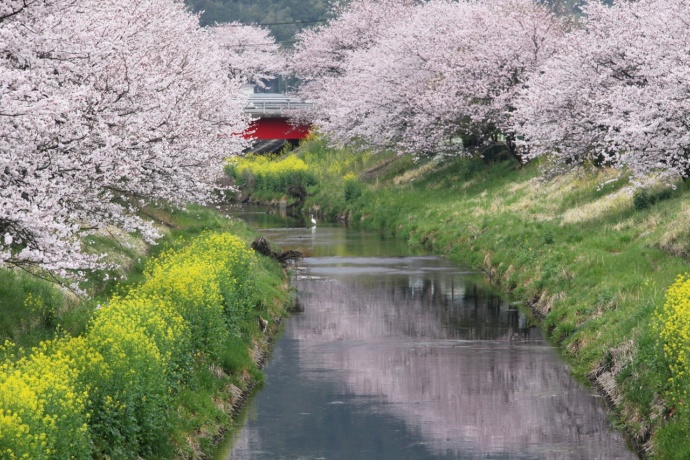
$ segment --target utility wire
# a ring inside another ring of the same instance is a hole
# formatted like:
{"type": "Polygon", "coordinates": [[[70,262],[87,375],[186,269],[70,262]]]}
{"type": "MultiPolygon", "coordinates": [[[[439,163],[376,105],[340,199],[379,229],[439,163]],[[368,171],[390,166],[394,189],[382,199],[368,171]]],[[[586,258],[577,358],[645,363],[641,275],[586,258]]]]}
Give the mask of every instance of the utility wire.
{"type": "MultiPolygon", "coordinates": [[[[250,25],[261,26],[285,25],[300,24],[306,24],[323,22],[327,22],[329,19],[319,19],[317,20],[299,20],[287,22],[262,23],[256,23],[250,25]]],[[[234,26],[243,26],[246,24],[241,24],[228,24],[234,26]]]]}
{"type": "Polygon", "coordinates": [[[287,41],[282,41],[262,43],[244,44],[240,44],[226,47],[229,48],[235,48],[256,47],[271,46],[283,44],[293,44],[297,42],[297,40],[285,40],[287,41]]]}

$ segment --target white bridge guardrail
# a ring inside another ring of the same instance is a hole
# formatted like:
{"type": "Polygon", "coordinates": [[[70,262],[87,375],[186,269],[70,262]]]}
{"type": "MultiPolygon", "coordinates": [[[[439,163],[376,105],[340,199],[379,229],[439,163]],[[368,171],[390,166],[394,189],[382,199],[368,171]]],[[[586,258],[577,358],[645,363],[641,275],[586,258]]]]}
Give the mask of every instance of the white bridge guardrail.
{"type": "Polygon", "coordinates": [[[312,104],[301,100],[295,97],[281,94],[261,93],[254,93],[249,96],[249,104],[244,108],[245,113],[256,115],[279,115],[287,111],[310,108],[312,104]]]}

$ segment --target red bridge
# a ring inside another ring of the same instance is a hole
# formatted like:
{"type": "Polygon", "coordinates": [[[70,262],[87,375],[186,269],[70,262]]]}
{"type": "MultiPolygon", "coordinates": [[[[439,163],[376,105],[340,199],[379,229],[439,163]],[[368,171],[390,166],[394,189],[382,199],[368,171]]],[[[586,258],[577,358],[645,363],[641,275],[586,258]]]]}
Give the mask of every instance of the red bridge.
{"type": "Polygon", "coordinates": [[[290,112],[307,109],[311,105],[304,102],[295,97],[281,94],[265,93],[252,93],[249,98],[249,103],[244,112],[256,117],[248,130],[243,133],[244,138],[256,140],[289,140],[294,141],[303,139],[310,133],[311,125],[292,122],[290,112]]]}

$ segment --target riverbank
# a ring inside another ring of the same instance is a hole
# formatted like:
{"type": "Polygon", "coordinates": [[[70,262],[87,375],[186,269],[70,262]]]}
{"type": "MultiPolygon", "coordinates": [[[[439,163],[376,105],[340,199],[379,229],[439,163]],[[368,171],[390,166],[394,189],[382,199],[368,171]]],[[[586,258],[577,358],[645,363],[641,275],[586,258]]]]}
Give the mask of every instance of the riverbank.
{"type": "Polygon", "coordinates": [[[0,446],[8,458],[39,458],[100,456],[154,458],[200,458],[210,455],[252,389],[263,381],[260,367],[285,315],[289,299],[287,281],[282,267],[274,260],[255,254],[248,245],[257,236],[242,223],[205,208],[191,207],[186,211],[174,211],[158,208],[144,211],[160,225],[165,237],[153,248],[132,236],[103,234],[87,240],[94,251],[106,252],[109,260],[118,266],[80,284],[83,298],[34,277],[5,270],[0,295],[3,338],[13,340],[4,344],[0,391],[2,403],[0,446]],[[258,319],[269,320],[264,330],[258,319]],[[24,397],[15,398],[20,389],[24,397]]]}
{"type": "Polygon", "coordinates": [[[548,181],[542,178],[537,165],[522,166],[509,161],[473,159],[436,158],[418,161],[389,154],[379,157],[350,151],[329,149],[319,140],[303,144],[298,154],[317,176],[318,184],[309,187],[304,211],[329,219],[339,219],[432,249],[437,253],[478,268],[515,301],[524,303],[537,315],[551,340],[558,346],[579,381],[594,385],[614,408],[612,412],[618,426],[624,430],[640,454],[659,458],[684,458],[689,454],[684,446],[690,445],[690,431],[684,401],[674,399],[669,379],[674,378],[659,332],[665,326],[657,316],[665,302],[666,291],[688,267],[690,215],[688,186],[680,182],[674,189],[656,186],[643,193],[634,193],[626,177],[618,178],[612,170],[580,169],[548,181]]]}

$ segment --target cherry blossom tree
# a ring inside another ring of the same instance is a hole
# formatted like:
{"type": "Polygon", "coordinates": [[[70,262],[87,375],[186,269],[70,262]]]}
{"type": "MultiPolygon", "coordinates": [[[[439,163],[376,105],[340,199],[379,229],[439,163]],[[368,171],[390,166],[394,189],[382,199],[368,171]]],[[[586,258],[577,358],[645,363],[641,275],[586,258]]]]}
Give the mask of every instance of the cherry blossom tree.
{"type": "Polygon", "coordinates": [[[544,66],[541,74],[534,78],[518,99],[515,128],[525,135],[530,151],[528,159],[546,155],[553,160],[551,171],[556,173],[583,163],[604,164],[627,169],[639,180],[655,173],[667,178],[689,177],[690,169],[690,73],[690,21],[690,0],[639,0],[615,2],[611,7],[595,2],[586,5],[582,28],[570,34],[567,46],[544,66]]]}
{"type": "Polygon", "coordinates": [[[264,87],[266,80],[282,73],[286,70],[286,60],[280,49],[280,45],[276,43],[269,30],[260,27],[240,24],[235,22],[232,23],[220,24],[210,28],[213,38],[221,47],[224,52],[222,56],[224,64],[232,78],[243,79],[251,83],[264,87]]]}
{"type": "Polygon", "coordinates": [[[222,169],[222,160],[245,146],[238,135],[250,122],[243,113],[246,101],[240,90],[244,78],[255,71],[238,71],[228,52],[227,41],[219,43],[217,30],[200,29],[197,17],[189,14],[179,0],[12,0],[0,6],[0,262],[4,264],[39,267],[64,275],[75,269],[98,267],[98,256],[83,252],[79,238],[86,232],[113,225],[126,231],[138,231],[151,241],[158,235],[150,224],[136,216],[137,206],[160,199],[181,207],[190,201],[206,202],[222,169]]]}
{"type": "MultiPolygon", "coordinates": [[[[317,124],[337,143],[363,141],[366,146],[377,148],[391,147],[413,152],[457,151],[459,142],[476,147],[508,138],[507,146],[515,153],[509,121],[515,93],[538,67],[559,48],[567,23],[548,9],[530,0],[460,1],[433,0],[424,4],[400,6],[396,15],[381,13],[376,2],[365,3],[381,15],[368,13],[367,17],[385,17],[384,25],[375,33],[359,34],[356,39],[331,61],[321,57],[324,40],[318,41],[315,36],[328,36],[325,28],[305,37],[297,52],[297,73],[306,78],[319,78],[318,82],[305,85],[305,96],[315,101],[317,124]],[[305,69],[309,66],[303,62],[313,61],[311,73],[305,69]]],[[[333,36],[345,36],[347,21],[333,23],[341,27],[333,36]]]]}
{"type": "Polygon", "coordinates": [[[354,0],[349,2],[335,2],[334,7],[334,18],[325,25],[312,29],[308,29],[298,34],[294,53],[290,56],[291,68],[298,76],[307,80],[307,88],[311,85],[319,85],[319,78],[341,76],[346,72],[345,68],[355,52],[367,49],[376,44],[380,36],[390,27],[394,27],[400,19],[407,17],[411,7],[420,2],[413,0],[354,0]]]}
{"type": "Polygon", "coordinates": [[[387,28],[395,26],[400,17],[404,17],[410,14],[412,6],[418,3],[414,0],[355,0],[350,2],[338,2],[334,4],[334,18],[325,25],[312,29],[308,29],[298,34],[294,50],[289,57],[289,68],[294,75],[303,80],[300,90],[301,97],[313,104],[313,109],[303,115],[306,118],[317,121],[324,129],[328,111],[336,108],[335,104],[341,102],[331,98],[332,89],[341,87],[343,79],[349,74],[347,68],[351,61],[360,59],[359,53],[374,46],[387,28]]]}

